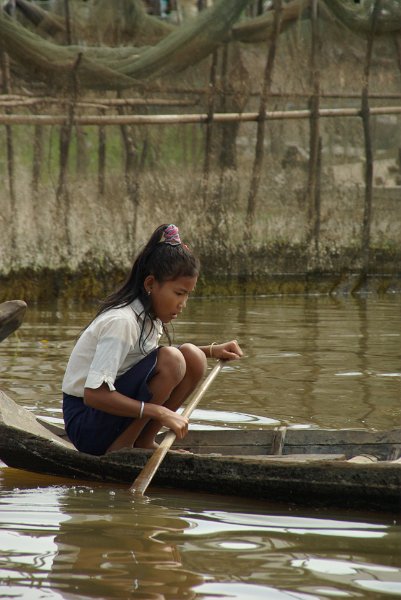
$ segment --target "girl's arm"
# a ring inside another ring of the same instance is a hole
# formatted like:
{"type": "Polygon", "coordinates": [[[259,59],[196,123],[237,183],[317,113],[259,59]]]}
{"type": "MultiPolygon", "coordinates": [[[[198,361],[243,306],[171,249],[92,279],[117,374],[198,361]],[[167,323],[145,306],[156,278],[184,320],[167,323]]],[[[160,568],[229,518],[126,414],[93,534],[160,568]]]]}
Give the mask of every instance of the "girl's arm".
{"type": "Polygon", "coordinates": [[[234,360],[242,357],[243,353],[236,339],[222,344],[214,342],[207,346],[200,346],[200,348],[205,354],[207,358],[213,358],[225,360],[234,360]]]}
{"type": "MultiPolygon", "coordinates": [[[[95,389],[89,388],[84,388],[84,403],[89,406],[113,415],[136,418],[139,418],[141,410],[142,402],[128,397],[116,391],[110,391],[108,385],[104,383],[100,387],[95,389]]],[[[142,418],[157,420],[163,426],[173,430],[178,439],[182,439],[186,434],[188,430],[188,419],[162,405],[159,405],[148,402],[143,405],[142,418]]]]}

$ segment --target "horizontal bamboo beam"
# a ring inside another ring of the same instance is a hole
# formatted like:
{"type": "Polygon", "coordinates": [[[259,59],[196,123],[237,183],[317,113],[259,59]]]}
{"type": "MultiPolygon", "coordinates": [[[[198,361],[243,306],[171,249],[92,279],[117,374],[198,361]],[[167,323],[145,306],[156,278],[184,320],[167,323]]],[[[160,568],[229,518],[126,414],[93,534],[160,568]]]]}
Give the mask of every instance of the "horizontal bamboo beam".
{"type": "MultiPolygon", "coordinates": [[[[197,100],[169,99],[145,99],[147,98],[117,99],[103,99],[105,100],[96,99],[84,101],[77,101],[74,105],[78,107],[87,108],[96,108],[104,110],[108,108],[130,106],[193,106],[197,104],[197,100]]],[[[0,107],[14,108],[19,107],[27,107],[39,104],[46,104],[67,105],[71,105],[71,100],[67,98],[33,97],[22,96],[0,95],[0,107]]]]}
{"type": "MultiPolygon", "coordinates": [[[[196,103],[198,100],[181,99],[157,98],[144,96],[140,98],[136,97],[132,98],[107,98],[91,97],[87,100],[81,100],[82,104],[98,104],[103,106],[137,105],[147,104],[162,105],[179,105],[189,103],[196,103]]],[[[36,96],[23,94],[0,94],[0,104],[4,101],[8,102],[17,101],[31,101],[41,103],[54,103],[61,104],[70,102],[69,97],[55,97],[40,95],[36,96]]],[[[203,95],[208,93],[208,89],[181,89],[174,90],[164,89],[160,89],[159,93],[163,94],[188,95],[203,95]]],[[[277,98],[310,98],[311,92],[287,91],[289,92],[272,91],[269,96],[277,98]]],[[[360,99],[360,93],[354,92],[347,93],[321,92],[320,98],[337,99],[360,99]]],[[[386,93],[380,93],[372,92],[368,94],[370,99],[384,100],[389,99],[401,99],[401,93],[392,92],[386,93]]],[[[261,92],[250,92],[249,96],[259,96],[261,92]]],[[[224,90],[223,94],[232,95],[236,93],[224,90]]]]}
{"type": "MultiPolygon", "coordinates": [[[[164,125],[206,123],[210,120],[208,114],[186,114],[176,115],[160,114],[158,115],[115,115],[105,116],[99,115],[75,116],[73,120],[75,125],[88,126],[127,125],[164,125]]],[[[66,115],[36,115],[0,114],[0,124],[7,125],[65,125],[70,118],[66,115]]],[[[258,112],[249,112],[245,113],[215,113],[212,120],[217,123],[240,122],[255,122],[259,120],[260,116],[258,112]]],[[[280,111],[265,111],[265,120],[310,119],[311,111],[307,109],[302,110],[280,111]]],[[[318,111],[319,117],[361,117],[361,108],[323,108],[318,111]]],[[[371,107],[369,111],[371,115],[382,115],[401,114],[401,106],[389,106],[387,107],[371,107]]]]}

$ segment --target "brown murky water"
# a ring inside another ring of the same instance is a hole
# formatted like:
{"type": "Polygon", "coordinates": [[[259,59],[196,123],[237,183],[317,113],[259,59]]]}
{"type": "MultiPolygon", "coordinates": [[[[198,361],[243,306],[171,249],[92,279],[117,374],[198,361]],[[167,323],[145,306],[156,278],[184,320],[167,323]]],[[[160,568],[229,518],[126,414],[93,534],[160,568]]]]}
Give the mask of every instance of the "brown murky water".
{"type": "MultiPolygon", "coordinates": [[[[149,599],[268,599],[401,598],[401,521],[394,515],[294,508],[290,506],[151,488],[147,499],[133,499],[125,487],[85,484],[22,472],[2,466],[0,472],[0,597],[36,599],[128,598],[149,599]]],[[[305,426],[384,428],[401,425],[401,296],[364,299],[284,298],[191,299],[183,318],[175,324],[175,343],[190,340],[200,344],[236,337],[243,346],[247,357],[222,371],[193,417],[194,426],[271,427],[283,422],[305,426]]],[[[1,388],[18,402],[36,413],[57,421],[61,416],[59,389],[63,370],[75,337],[91,315],[90,309],[56,306],[30,308],[21,330],[0,345],[1,388]]]]}

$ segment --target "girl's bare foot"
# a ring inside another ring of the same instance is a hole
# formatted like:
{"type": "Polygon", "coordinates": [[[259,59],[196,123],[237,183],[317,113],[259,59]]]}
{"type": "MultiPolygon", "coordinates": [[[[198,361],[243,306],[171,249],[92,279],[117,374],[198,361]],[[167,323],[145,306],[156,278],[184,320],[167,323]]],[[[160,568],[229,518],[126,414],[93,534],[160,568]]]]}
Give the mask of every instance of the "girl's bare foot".
{"type": "Polygon", "coordinates": [[[154,441],[149,444],[142,444],[137,440],[136,440],[133,447],[137,448],[146,449],[150,449],[155,450],[160,446],[154,441]]]}

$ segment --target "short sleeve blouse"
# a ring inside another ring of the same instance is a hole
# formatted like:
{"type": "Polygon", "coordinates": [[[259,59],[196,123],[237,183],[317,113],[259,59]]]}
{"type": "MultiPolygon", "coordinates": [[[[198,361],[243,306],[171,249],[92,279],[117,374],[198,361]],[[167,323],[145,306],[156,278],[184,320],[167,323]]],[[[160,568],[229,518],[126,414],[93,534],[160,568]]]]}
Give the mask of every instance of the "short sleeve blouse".
{"type": "Polygon", "coordinates": [[[108,310],[95,318],[84,331],[78,340],[72,352],[68,362],[62,386],[63,392],[78,397],[83,397],[85,387],[96,389],[105,382],[111,391],[115,390],[115,380],[157,347],[162,333],[162,322],[158,319],[152,320],[147,316],[143,327],[144,317],[143,306],[137,298],[128,306],[108,310]],[[141,339],[142,326],[143,330],[141,339]]]}

